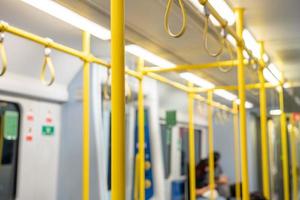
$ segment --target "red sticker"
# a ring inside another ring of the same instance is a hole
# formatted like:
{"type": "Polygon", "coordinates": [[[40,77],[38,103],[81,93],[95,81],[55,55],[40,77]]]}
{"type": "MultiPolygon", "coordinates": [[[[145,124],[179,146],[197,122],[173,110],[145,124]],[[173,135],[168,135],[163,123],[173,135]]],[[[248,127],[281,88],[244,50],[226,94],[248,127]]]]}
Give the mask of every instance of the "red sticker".
{"type": "Polygon", "coordinates": [[[47,119],[46,117],[46,123],[52,123],[53,119],[52,121],[52,118],[48,117],[47,119]]]}
{"type": "Polygon", "coordinates": [[[32,141],[33,138],[32,135],[27,135],[26,137],[26,141],[32,141]]]}
{"type": "Polygon", "coordinates": [[[34,121],[34,116],[32,115],[28,115],[27,118],[28,121],[34,121]]]}

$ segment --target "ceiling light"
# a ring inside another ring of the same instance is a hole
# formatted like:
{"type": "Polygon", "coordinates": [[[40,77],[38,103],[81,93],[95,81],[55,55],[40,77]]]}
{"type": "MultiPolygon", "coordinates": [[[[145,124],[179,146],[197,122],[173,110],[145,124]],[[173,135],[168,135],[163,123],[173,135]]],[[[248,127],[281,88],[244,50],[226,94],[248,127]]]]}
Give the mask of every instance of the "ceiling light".
{"type": "Polygon", "coordinates": [[[230,43],[232,45],[235,47],[237,46],[236,40],[235,39],[231,34],[227,34],[226,38],[230,43]]]}
{"type": "Polygon", "coordinates": [[[51,0],[21,0],[24,2],[48,14],[69,24],[77,28],[88,32],[94,36],[100,39],[105,40],[109,40],[111,37],[111,32],[107,29],[83,17],[76,13],[51,0]]]}
{"type": "MultiPolygon", "coordinates": [[[[220,16],[228,22],[228,25],[233,25],[235,21],[235,15],[234,13],[227,3],[223,0],[208,0],[208,1],[212,6],[219,14],[220,16]]],[[[219,24],[214,24],[216,25],[220,24],[218,23],[219,24]]]]}
{"type": "Polygon", "coordinates": [[[200,87],[207,88],[214,88],[215,86],[214,84],[196,75],[192,73],[186,72],[182,73],[179,75],[184,79],[200,87]]]}
{"type": "Polygon", "coordinates": [[[243,55],[245,59],[249,59],[250,57],[246,50],[243,50],[243,55]]]}
{"type": "Polygon", "coordinates": [[[260,47],[253,35],[246,29],[244,29],[243,34],[243,38],[245,42],[246,47],[251,50],[253,54],[256,58],[260,58],[260,47]]]}
{"type": "Polygon", "coordinates": [[[275,77],[276,79],[281,80],[282,75],[281,74],[281,73],[276,66],[276,64],[275,66],[272,62],[268,67],[268,68],[275,77]]]}
{"type": "MultiPolygon", "coordinates": [[[[250,109],[254,107],[255,106],[251,103],[247,101],[245,103],[245,107],[248,109],[250,109]]],[[[240,104],[240,99],[237,99],[236,102],[239,106],[240,104]]]]}
{"type": "Polygon", "coordinates": [[[280,109],[274,109],[270,111],[270,115],[277,116],[282,114],[280,113],[282,113],[280,109]]]}
{"type": "Polygon", "coordinates": [[[214,26],[216,26],[220,27],[221,26],[219,21],[212,15],[210,15],[209,18],[214,26]]]}
{"type": "Polygon", "coordinates": [[[283,84],[283,88],[288,89],[286,88],[291,88],[292,86],[292,84],[288,82],[287,82],[283,84]]]}
{"type": "Polygon", "coordinates": [[[263,57],[264,62],[267,62],[265,63],[269,62],[269,56],[266,54],[264,54],[263,57]]]}
{"type": "Polygon", "coordinates": [[[125,48],[126,51],[130,53],[147,61],[148,62],[153,64],[157,66],[164,67],[171,67],[175,66],[175,64],[170,62],[167,60],[160,57],[145,49],[137,45],[126,45],[125,48]]]}
{"type": "Polygon", "coordinates": [[[204,14],[205,13],[204,8],[204,7],[201,3],[200,4],[198,0],[189,0],[194,7],[201,13],[204,14]]]}
{"type": "MultiPolygon", "coordinates": [[[[233,25],[235,21],[235,15],[231,8],[228,5],[224,0],[209,0],[209,2],[220,15],[223,19],[227,21],[229,25],[233,25]]],[[[202,14],[205,14],[204,6],[200,3],[199,4],[199,0],[189,0],[194,7],[202,14]]],[[[220,26],[220,24],[218,20],[212,15],[209,16],[209,17],[212,23],[216,26],[220,26]]]]}
{"type": "Polygon", "coordinates": [[[273,84],[278,84],[279,82],[279,81],[271,72],[268,68],[264,68],[263,73],[265,79],[269,82],[273,84]]]}
{"type": "Polygon", "coordinates": [[[233,101],[237,99],[237,96],[225,90],[221,89],[219,90],[215,90],[214,93],[215,94],[229,101],[233,101]]]}

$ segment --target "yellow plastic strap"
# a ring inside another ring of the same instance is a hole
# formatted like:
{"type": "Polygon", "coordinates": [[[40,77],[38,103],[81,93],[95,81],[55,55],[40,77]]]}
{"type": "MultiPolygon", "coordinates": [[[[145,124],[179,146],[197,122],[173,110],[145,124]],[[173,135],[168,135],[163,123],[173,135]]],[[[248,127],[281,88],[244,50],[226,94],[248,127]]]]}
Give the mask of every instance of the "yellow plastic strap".
{"type": "MultiPolygon", "coordinates": [[[[225,45],[228,50],[230,57],[231,60],[235,60],[234,59],[233,51],[229,43],[227,43],[229,42],[225,40],[224,43],[224,47],[225,45]]],[[[233,69],[232,65],[231,67],[222,67],[220,66],[218,67],[220,71],[225,73],[229,72],[233,69]]],[[[220,56],[218,56],[217,58],[218,62],[220,60],[220,56]]]]}
{"type": "Polygon", "coordinates": [[[55,69],[52,62],[50,55],[50,50],[47,47],[45,50],[45,55],[44,62],[43,64],[41,73],[40,78],[43,84],[48,85],[46,86],[50,86],[54,83],[55,79],[55,69]],[[46,80],[46,70],[47,66],[48,66],[50,74],[50,80],[46,80]],[[48,50],[49,52],[47,52],[48,50]]]}
{"type": "Polygon", "coordinates": [[[176,38],[181,37],[184,33],[186,29],[186,12],[184,7],[183,0],[178,0],[178,1],[180,8],[182,16],[182,24],[180,29],[179,32],[176,33],[172,32],[171,28],[170,27],[169,20],[170,16],[171,8],[172,5],[174,0],[168,0],[165,14],[164,19],[164,27],[167,33],[172,37],[176,38]]]}
{"type": "Polygon", "coordinates": [[[0,52],[2,61],[2,65],[0,73],[0,76],[3,76],[7,70],[7,58],[6,51],[4,45],[4,35],[5,34],[1,33],[0,44],[0,52]]]}
{"type": "Polygon", "coordinates": [[[208,29],[209,19],[209,15],[206,15],[205,18],[204,32],[203,36],[204,44],[204,48],[205,50],[208,54],[209,55],[213,57],[217,57],[221,55],[223,52],[225,40],[225,36],[223,36],[220,42],[221,44],[220,49],[216,52],[214,53],[210,52],[209,48],[208,47],[208,29]]]}

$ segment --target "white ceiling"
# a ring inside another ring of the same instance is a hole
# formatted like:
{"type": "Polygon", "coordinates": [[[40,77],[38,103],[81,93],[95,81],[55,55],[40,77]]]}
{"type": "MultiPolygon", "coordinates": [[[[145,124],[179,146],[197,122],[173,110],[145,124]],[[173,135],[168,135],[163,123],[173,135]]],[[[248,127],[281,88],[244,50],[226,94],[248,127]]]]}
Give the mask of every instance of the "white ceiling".
{"type": "Polygon", "coordinates": [[[285,78],[291,81],[299,81],[300,79],[299,67],[300,61],[300,34],[299,36],[300,28],[300,1],[298,0],[231,0],[232,5],[246,7],[245,17],[247,25],[255,35],[257,39],[265,41],[266,49],[278,67],[284,74],[285,78]]]}
{"type": "MultiPolygon", "coordinates": [[[[187,63],[203,63],[212,61],[215,59],[208,57],[203,48],[202,34],[203,30],[203,17],[199,15],[188,5],[186,5],[188,13],[188,24],[187,31],[184,36],[178,39],[170,38],[165,32],[163,28],[163,19],[166,0],[153,0],[149,1],[145,0],[126,0],[126,36],[127,42],[132,42],[140,45],[169,60],[178,64],[187,63]]],[[[285,77],[289,80],[300,80],[300,76],[297,69],[300,55],[300,36],[297,35],[300,28],[300,14],[298,11],[300,4],[300,0],[249,0],[245,1],[233,0],[229,2],[232,5],[241,5],[246,7],[246,24],[256,37],[257,39],[265,41],[267,51],[284,73],[285,77]]],[[[42,36],[49,37],[57,41],[77,49],[81,49],[81,35],[80,31],[19,1],[1,0],[0,13],[0,19],[9,22],[11,24],[42,36]]],[[[109,28],[110,18],[109,0],[56,0],[88,18],[100,24],[109,28]]],[[[224,74],[217,70],[210,69],[201,71],[202,76],[221,85],[227,85],[236,84],[236,70],[224,74]]],[[[95,54],[109,60],[109,51],[110,47],[109,43],[93,39],[94,53],[95,54]]],[[[256,73],[248,67],[247,72],[247,82],[257,82],[256,73]]],[[[171,22],[176,22],[181,19],[177,8],[173,13],[171,22]]],[[[218,44],[212,35],[210,41],[213,48],[218,48],[218,44]]],[[[258,97],[249,92],[249,100],[255,102],[258,97]]],[[[76,60],[72,61],[76,67],[77,71],[82,63],[76,60]]],[[[31,54],[19,59],[31,58],[37,54],[31,54]]],[[[9,57],[15,56],[15,52],[11,52],[9,57]]],[[[40,63],[37,61],[34,65],[39,67],[40,63]]],[[[68,74],[68,71],[62,71],[62,74],[68,74]]],[[[178,78],[174,74],[170,77],[178,78]]],[[[69,63],[64,61],[62,64],[69,63]]],[[[24,42],[23,46],[27,46],[24,42]]]]}

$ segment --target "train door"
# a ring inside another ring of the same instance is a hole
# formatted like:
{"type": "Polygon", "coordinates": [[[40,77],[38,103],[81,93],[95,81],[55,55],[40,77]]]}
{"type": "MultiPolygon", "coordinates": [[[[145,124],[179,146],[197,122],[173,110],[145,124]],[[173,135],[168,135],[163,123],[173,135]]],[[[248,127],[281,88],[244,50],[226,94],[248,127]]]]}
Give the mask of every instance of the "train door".
{"type": "Polygon", "coordinates": [[[20,112],[19,108],[17,104],[1,101],[0,102],[0,200],[13,200],[16,196],[16,192],[17,182],[16,184],[17,176],[18,149],[19,140],[20,112]]]}
{"type": "MultiPolygon", "coordinates": [[[[166,125],[162,124],[161,127],[162,144],[163,150],[163,154],[165,173],[165,178],[168,184],[167,191],[167,198],[172,199],[181,200],[188,196],[188,169],[189,159],[188,136],[188,128],[182,125],[178,125],[172,128],[171,133],[168,129],[166,125]]],[[[195,160],[197,164],[201,160],[203,153],[203,147],[202,143],[203,139],[203,129],[195,129],[195,160]]]]}
{"type": "Polygon", "coordinates": [[[270,183],[271,199],[278,200],[276,199],[281,199],[283,194],[282,187],[282,176],[281,161],[280,157],[281,153],[280,145],[280,124],[278,119],[269,119],[267,123],[268,131],[269,151],[269,156],[270,176],[270,183]]]}

